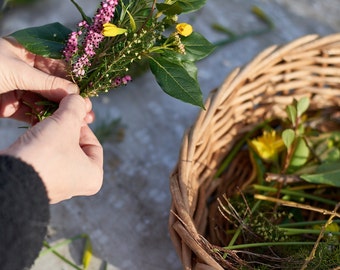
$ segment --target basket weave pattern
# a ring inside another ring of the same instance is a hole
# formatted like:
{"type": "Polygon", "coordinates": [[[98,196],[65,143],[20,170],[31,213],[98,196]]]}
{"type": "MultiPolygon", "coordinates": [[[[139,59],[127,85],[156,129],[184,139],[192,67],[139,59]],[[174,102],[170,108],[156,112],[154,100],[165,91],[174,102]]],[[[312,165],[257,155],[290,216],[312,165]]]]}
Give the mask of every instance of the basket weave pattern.
{"type": "Polygon", "coordinates": [[[171,238],[182,261],[184,269],[228,269],[228,262],[223,262],[211,248],[220,244],[217,228],[224,226],[216,216],[216,197],[220,196],[225,193],[231,195],[254,172],[247,157],[239,155],[228,168],[223,177],[219,178],[214,177],[221,163],[239,140],[249,131],[266,119],[285,116],[285,109],[293,100],[306,96],[310,98],[310,110],[333,108],[336,113],[340,105],[340,33],[323,37],[312,35],[304,36],[281,47],[275,46],[270,47],[259,54],[248,64],[233,71],[219,88],[211,92],[205,104],[206,110],[201,112],[193,126],[184,134],[178,163],[170,177],[170,187],[172,195],[172,203],[169,224],[171,238]]]}

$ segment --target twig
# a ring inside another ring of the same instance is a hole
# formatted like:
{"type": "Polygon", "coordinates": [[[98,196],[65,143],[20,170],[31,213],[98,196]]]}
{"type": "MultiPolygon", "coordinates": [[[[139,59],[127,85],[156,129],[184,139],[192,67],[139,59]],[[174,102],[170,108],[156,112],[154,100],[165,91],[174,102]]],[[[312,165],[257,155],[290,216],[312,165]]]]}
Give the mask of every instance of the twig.
{"type": "MultiPolygon", "coordinates": [[[[269,201],[280,204],[286,206],[297,208],[308,210],[321,213],[324,215],[328,215],[340,218],[340,213],[336,213],[333,209],[333,211],[326,210],[321,208],[315,207],[308,205],[303,204],[284,200],[271,197],[259,194],[255,194],[254,197],[254,198],[260,200],[269,201]]],[[[338,203],[336,208],[334,209],[338,209],[338,203]]]]}
{"type": "Polygon", "coordinates": [[[285,184],[289,184],[301,182],[302,180],[299,176],[295,175],[278,174],[272,173],[266,173],[266,179],[265,177],[266,182],[270,182],[274,181],[285,184]]]}
{"type": "Polygon", "coordinates": [[[332,221],[336,215],[337,216],[336,211],[337,213],[339,206],[340,208],[340,203],[338,203],[332,212],[334,212],[333,213],[329,218],[326,223],[326,224],[323,225],[317,240],[314,245],[312,250],[309,256],[306,258],[304,263],[302,267],[301,266],[301,270],[305,270],[307,267],[310,261],[312,261],[315,256],[316,251],[319,244],[324,235],[325,231],[325,230],[332,222],[332,221]]]}

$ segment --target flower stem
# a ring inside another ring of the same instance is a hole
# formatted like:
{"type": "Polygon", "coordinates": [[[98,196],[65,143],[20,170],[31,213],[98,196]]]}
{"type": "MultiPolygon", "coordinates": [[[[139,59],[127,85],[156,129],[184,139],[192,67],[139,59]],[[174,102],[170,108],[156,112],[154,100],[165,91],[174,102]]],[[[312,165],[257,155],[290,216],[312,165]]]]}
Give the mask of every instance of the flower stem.
{"type": "MultiPolygon", "coordinates": [[[[337,202],[330,200],[304,192],[294,191],[287,189],[280,189],[280,193],[287,195],[314,200],[320,202],[335,206],[337,203],[337,202]]],[[[270,192],[277,192],[278,190],[277,188],[258,185],[256,185],[256,184],[252,186],[256,189],[255,190],[270,192]]]]}
{"type": "Polygon", "coordinates": [[[223,248],[229,250],[242,249],[258,247],[264,247],[269,246],[267,247],[276,246],[282,246],[301,245],[314,245],[315,242],[263,242],[259,243],[252,243],[236,245],[229,245],[226,247],[223,248]]]}
{"type": "MultiPolygon", "coordinates": [[[[230,241],[228,245],[228,249],[231,245],[232,247],[236,241],[242,230],[243,226],[241,223],[240,225],[235,232],[232,239],[230,241]]],[[[257,201],[254,205],[251,210],[251,213],[254,213],[256,209],[260,206],[261,202],[262,201],[257,201]]],[[[249,214],[244,221],[247,222],[249,218],[249,214]]]]}
{"type": "MultiPolygon", "coordinates": [[[[314,229],[307,229],[289,228],[279,228],[280,231],[284,232],[285,235],[289,235],[306,234],[320,234],[320,230],[314,229]]],[[[340,232],[333,232],[328,231],[334,235],[340,235],[340,232]]],[[[327,230],[326,232],[328,232],[327,230]]]]}

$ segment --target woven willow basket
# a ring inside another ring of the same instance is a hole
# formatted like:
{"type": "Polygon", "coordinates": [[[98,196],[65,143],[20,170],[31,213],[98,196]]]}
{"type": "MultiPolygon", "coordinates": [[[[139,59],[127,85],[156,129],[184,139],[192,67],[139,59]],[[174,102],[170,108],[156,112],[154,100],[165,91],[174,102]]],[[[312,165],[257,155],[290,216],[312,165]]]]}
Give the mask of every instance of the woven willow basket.
{"type": "Polygon", "coordinates": [[[340,106],[340,33],[320,38],[315,35],[308,35],[293,41],[281,47],[273,46],[263,51],[248,64],[233,71],[219,88],[211,92],[205,104],[206,110],[201,112],[193,126],[185,133],[182,143],[178,163],[171,176],[170,185],[172,196],[172,203],[169,221],[170,234],[175,247],[181,259],[184,269],[204,270],[209,269],[232,269],[228,262],[211,250],[220,244],[220,232],[225,226],[226,218],[219,218],[216,199],[223,194],[232,195],[250,176],[254,171],[248,158],[241,156],[232,162],[222,177],[215,179],[215,175],[221,163],[239,140],[249,131],[264,120],[279,117],[286,117],[285,110],[287,105],[291,104],[294,98],[298,99],[307,95],[310,99],[310,110],[331,110],[335,116],[340,106]]]}

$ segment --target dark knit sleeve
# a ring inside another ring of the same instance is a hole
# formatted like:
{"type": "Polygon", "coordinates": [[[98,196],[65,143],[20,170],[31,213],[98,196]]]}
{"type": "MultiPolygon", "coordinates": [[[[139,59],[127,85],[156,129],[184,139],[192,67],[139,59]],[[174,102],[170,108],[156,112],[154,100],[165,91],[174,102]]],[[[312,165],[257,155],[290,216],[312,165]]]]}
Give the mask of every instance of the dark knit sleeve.
{"type": "Polygon", "coordinates": [[[35,170],[29,165],[14,157],[0,155],[0,269],[5,270],[20,270],[29,268],[32,266],[42,247],[44,238],[46,234],[49,217],[49,202],[44,184],[35,170]]]}

